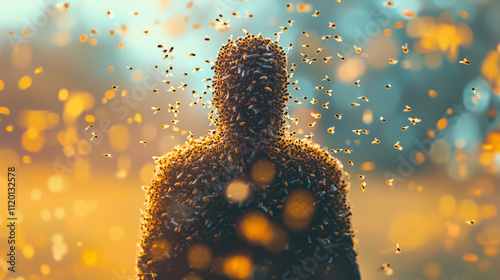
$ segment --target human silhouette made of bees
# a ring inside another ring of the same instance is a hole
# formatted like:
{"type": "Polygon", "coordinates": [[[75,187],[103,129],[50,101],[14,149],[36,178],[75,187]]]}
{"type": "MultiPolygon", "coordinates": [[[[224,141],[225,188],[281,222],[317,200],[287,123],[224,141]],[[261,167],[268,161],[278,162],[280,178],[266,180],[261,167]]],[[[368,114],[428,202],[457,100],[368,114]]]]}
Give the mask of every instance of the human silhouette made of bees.
{"type": "Polygon", "coordinates": [[[285,128],[285,108],[290,96],[287,90],[288,81],[286,53],[277,42],[259,35],[248,35],[235,40],[230,40],[220,48],[214,67],[212,112],[208,115],[218,128],[199,140],[192,140],[157,159],[154,180],[145,189],[147,198],[146,207],[142,214],[140,250],[137,260],[138,279],[206,279],[360,279],[353,243],[353,233],[350,223],[351,212],[346,197],[347,193],[342,164],[336,159],[310,141],[294,139],[285,128]]]}

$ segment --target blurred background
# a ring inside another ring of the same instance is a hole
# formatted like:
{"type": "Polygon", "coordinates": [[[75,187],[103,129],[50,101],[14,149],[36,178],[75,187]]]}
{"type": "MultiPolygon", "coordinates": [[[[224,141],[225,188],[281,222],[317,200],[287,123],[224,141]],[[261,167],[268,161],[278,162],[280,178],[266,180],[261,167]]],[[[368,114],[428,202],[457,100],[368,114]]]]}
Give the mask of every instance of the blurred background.
{"type": "MultiPolygon", "coordinates": [[[[7,166],[17,167],[17,273],[7,272],[6,254],[0,254],[0,279],[30,280],[51,279],[133,279],[139,232],[139,216],[145,197],[141,186],[149,184],[154,166],[153,156],[158,156],[185,142],[191,133],[197,138],[214,128],[206,117],[210,109],[210,62],[215,60],[218,49],[232,35],[234,39],[248,32],[277,39],[288,52],[289,65],[297,64],[292,81],[299,81],[288,89],[293,96],[288,109],[291,117],[300,119],[297,125],[289,120],[290,131],[295,131],[300,139],[314,134],[311,140],[328,149],[349,149],[353,152],[333,154],[343,162],[351,183],[350,193],[360,266],[363,279],[498,279],[500,258],[500,115],[500,2],[493,0],[421,0],[401,1],[363,0],[291,2],[258,0],[134,1],[74,1],[66,2],[20,0],[0,3],[0,168],[0,181],[7,186],[7,166]],[[360,174],[366,176],[366,190],[361,189],[360,174]],[[370,135],[353,133],[357,129],[367,129],[370,135]],[[396,243],[401,246],[401,254],[396,254],[396,243]],[[398,140],[402,150],[393,147],[398,140]],[[391,269],[380,269],[388,262],[391,269]],[[377,137],[381,144],[371,144],[377,137]],[[168,111],[171,105],[179,112],[168,111]]],[[[0,233],[3,253],[7,251],[7,210],[0,213],[0,233]]],[[[7,197],[7,187],[0,187],[2,197],[7,197]]],[[[2,199],[1,209],[7,209],[6,199],[2,199]]]]}

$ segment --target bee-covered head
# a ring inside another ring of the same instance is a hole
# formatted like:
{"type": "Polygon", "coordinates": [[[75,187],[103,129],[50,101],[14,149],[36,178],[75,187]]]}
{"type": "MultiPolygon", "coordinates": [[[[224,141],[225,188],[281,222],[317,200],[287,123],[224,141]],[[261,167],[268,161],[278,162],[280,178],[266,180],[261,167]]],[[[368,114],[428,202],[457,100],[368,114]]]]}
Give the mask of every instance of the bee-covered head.
{"type": "Polygon", "coordinates": [[[280,129],[283,123],[283,112],[289,97],[287,86],[288,82],[286,53],[278,43],[260,35],[248,35],[235,40],[230,40],[220,48],[214,67],[214,77],[212,81],[213,95],[212,103],[216,110],[217,117],[215,121],[219,128],[237,130],[248,128],[254,129],[259,128],[269,128],[275,132],[280,129]]]}

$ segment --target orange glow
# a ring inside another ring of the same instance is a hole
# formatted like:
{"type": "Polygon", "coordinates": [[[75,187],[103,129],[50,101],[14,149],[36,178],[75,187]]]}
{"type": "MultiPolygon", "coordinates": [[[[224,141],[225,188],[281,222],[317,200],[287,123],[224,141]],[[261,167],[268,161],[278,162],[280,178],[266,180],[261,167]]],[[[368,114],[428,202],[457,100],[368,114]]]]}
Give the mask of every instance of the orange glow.
{"type": "Polygon", "coordinates": [[[404,22],[400,21],[396,21],[394,24],[394,28],[399,29],[401,29],[405,27],[405,26],[404,22]]]}
{"type": "Polygon", "coordinates": [[[244,279],[248,278],[251,272],[253,264],[249,257],[241,255],[237,255],[228,258],[224,261],[223,270],[226,275],[234,279],[244,279]]]}
{"type": "Polygon", "coordinates": [[[198,270],[202,270],[207,269],[209,265],[212,258],[212,253],[208,246],[202,245],[194,245],[188,250],[187,255],[187,260],[190,265],[194,268],[198,270]]]}
{"type": "Polygon", "coordinates": [[[262,160],[255,163],[252,167],[250,175],[253,181],[261,185],[267,185],[273,182],[273,181],[275,177],[276,170],[275,169],[274,164],[266,160],[262,160]]]}
{"type": "Polygon", "coordinates": [[[93,38],[92,38],[88,40],[88,43],[92,46],[96,46],[98,43],[97,39],[93,38]]]}
{"type": "Polygon", "coordinates": [[[242,181],[236,180],[235,180],[228,185],[226,189],[226,195],[229,200],[235,202],[241,202],[247,199],[250,193],[250,189],[249,184],[242,181]]]}
{"type": "Polygon", "coordinates": [[[408,17],[414,17],[416,16],[416,12],[412,10],[404,10],[402,13],[403,16],[408,17]]]}
{"type": "Polygon", "coordinates": [[[314,198],[312,194],[307,190],[303,189],[298,189],[291,192],[288,196],[285,202],[283,217],[284,222],[286,226],[292,230],[297,231],[301,231],[306,229],[309,225],[313,217],[315,209],[314,202],[314,198]]]}
{"type": "Polygon", "coordinates": [[[354,81],[364,74],[366,67],[365,62],[360,58],[356,57],[352,57],[352,58],[342,63],[337,69],[337,78],[342,82],[346,83],[350,83],[354,81]]]}
{"type": "Polygon", "coordinates": [[[448,120],[444,118],[441,118],[437,123],[436,127],[438,130],[442,130],[446,128],[448,124],[448,120]]]}
{"type": "Polygon", "coordinates": [[[477,262],[479,258],[478,257],[477,255],[471,253],[467,253],[462,256],[462,259],[467,262],[477,262]]]}
{"type": "Polygon", "coordinates": [[[96,251],[92,249],[86,249],[82,252],[81,259],[82,257],[82,262],[87,266],[92,266],[96,264],[98,256],[96,251]]]}
{"type": "Polygon", "coordinates": [[[255,244],[267,244],[271,240],[272,236],[272,224],[264,214],[259,212],[250,212],[245,215],[241,220],[238,225],[238,229],[245,239],[247,239],[250,243],[255,244]]]}
{"type": "Polygon", "coordinates": [[[30,76],[24,76],[19,80],[18,85],[19,89],[24,90],[29,88],[32,84],[32,80],[30,76]]]}
{"type": "Polygon", "coordinates": [[[370,171],[375,169],[375,163],[373,162],[363,162],[361,165],[361,169],[364,171],[370,171]]]}
{"type": "Polygon", "coordinates": [[[420,38],[420,40],[415,43],[414,48],[417,53],[428,53],[438,51],[448,54],[448,60],[453,61],[457,60],[459,47],[467,47],[471,45],[473,36],[469,27],[463,23],[455,23],[453,15],[448,12],[444,12],[437,20],[435,18],[428,16],[415,18],[408,23],[407,30],[408,35],[413,38],[420,38]]]}
{"type": "Polygon", "coordinates": [[[304,3],[301,3],[297,5],[297,10],[299,13],[310,12],[312,9],[312,5],[304,3]]]}

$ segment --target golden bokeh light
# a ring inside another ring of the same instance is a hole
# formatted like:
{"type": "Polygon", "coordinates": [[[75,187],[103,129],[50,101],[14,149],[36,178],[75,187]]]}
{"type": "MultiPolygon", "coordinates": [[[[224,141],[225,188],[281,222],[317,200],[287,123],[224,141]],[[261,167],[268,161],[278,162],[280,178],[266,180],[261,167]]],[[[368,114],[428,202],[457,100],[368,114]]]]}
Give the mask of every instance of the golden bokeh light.
{"type": "Polygon", "coordinates": [[[275,167],[273,163],[267,160],[260,160],[255,163],[252,167],[250,174],[252,181],[260,185],[267,185],[272,183],[275,177],[276,171],[275,167]]]}
{"type": "Polygon", "coordinates": [[[237,229],[239,234],[250,243],[256,245],[264,245],[269,243],[273,236],[273,226],[266,215],[260,212],[254,211],[255,212],[250,212],[244,215],[238,223],[237,229]]]}
{"type": "Polygon", "coordinates": [[[51,271],[51,267],[50,266],[46,264],[42,264],[40,267],[40,271],[42,274],[43,275],[49,275],[51,271]]]}
{"type": "Polygon", "coordinates": [[[472,253],[467,253],[462,256],[462,259],[467,262],[477,262],[479,259],[477,255],[472,253]]]}
{"type": "Polygon", "coordinates": [[[0,114],[9,115],[10,115],[10,111],[9,108],[5,107],[0,107],[0,114]]]}
{"type": "Polygon", "coordinates": [[[18,81],[18,85],[19,89],[24,90],[28,89],[32,84],[32,78],[29,76],[24,76],[18,81]]]}
{"type": "Polygon", "coordinates": [[[109,142],[112,148],[117,151],[121,151],[125,150],[129,146],[130,140],[130,136],[129,131],[127,127],[123,125],[113,125],[111,128],[108,136],[109,142]]]}
{"type": "Polygon", "coordinates": [[[224,262],[223,267],[224,274],[231,278],[236,279],[245,279],[249,277],[252,271],[253,265],[252,260],[248,256],[242,255],[236,255],[227,258],[224,262]]]}
{"type": "Polygon", "coordinates": [[[67,99],[69,95],[69,91],[67,89],[63,88],[64,89],[60,89],[58,93],[58,99],[61,101],[66,101],[66,99],[67,99]]]}
{"type": "Polygon", "coordinates": [[[226,189],[226,196],[228,200],[235,202],[242,202],[244,201],[250,196],[251,192],[249,184],[243,181],[239,180],[235,180],[231,182],[230,182],[226,189]]]}
{"type": "Polygon", "coordinates": [[[302,231],[306,229],[309,225],[313,217],[315,210],[314,200],[314,196],[308,190],[302,189],[296,189],[291,192],[288,196],[285,201],[283,216],[283,221],[286,226],[290,229],[294,231],[302,231]]]}
{"type": "Polygon", "coordinates": [[[35,251],[34,247],[32,245],[28,244],[27,244],[22,247],[22,253],[25,258],[30,259],[34,257],[35,251]]]}
{"type": "Polygon", "coordinates": [[[430,53],[435,51],[439,51],[447,54],[449,61],[455,61],[458,57],[459,47],[467,47],[471,45],[473,37],[471,29],[464,23],[456,23],[452,14],[448,12],[443,12],[438,19],[428,16],[415,18],[409,21],[407,28],[408,35],[413,38],[419,38],[421,39],[414,44],[414,48],[417,53],[430,53]]]}
{"type": "Polygon", "coordinates": [[[92,249],[86,249],[82,251],[81,258],[84,265],[88,266],[92,266],[96,264],[98,259],[98,255],[96,250],[92,249]]]}
{"type": "Polygon", "coordinates": [[[187,255],[187,260],[190,266],[198,270],[204,270],[208,268],[212,259],[212,253],[209,247],[205,246],[207,245],[198,244],[193,246],[188,250],[187,255]]]}
{"type": "Polygon", "coordinates": [[[48,189],[52,192],[56,193],[60,192],[64,190],[66,186],[66,183],[63,177],[61,176],[55,175],[51,175],[53,176],[50,176],[47,182],[48,189]]]}
{"type": "Polygon", "coordinates": [[[349,83],[353,82],[361,76],[363,75],[366,69],[366,65],[364,61],[360,58],[356,57],[352,57],[352,58],[343,62],[337,69],[337,77],[341,82],[345,83],[349,83]]]}

